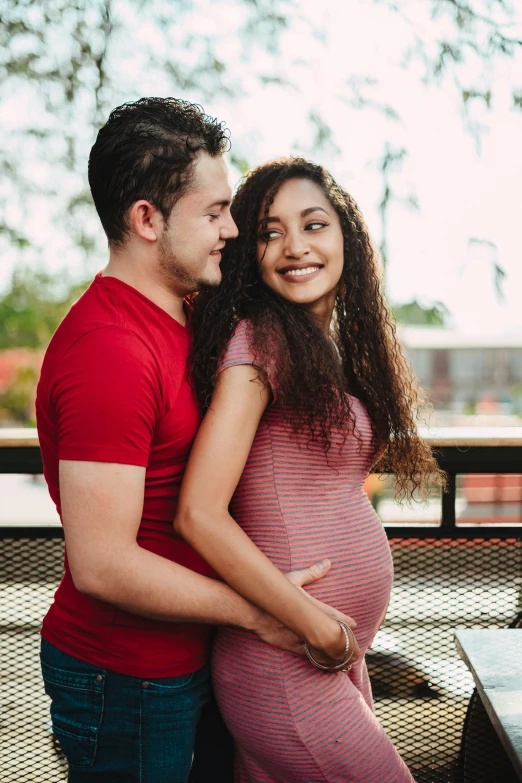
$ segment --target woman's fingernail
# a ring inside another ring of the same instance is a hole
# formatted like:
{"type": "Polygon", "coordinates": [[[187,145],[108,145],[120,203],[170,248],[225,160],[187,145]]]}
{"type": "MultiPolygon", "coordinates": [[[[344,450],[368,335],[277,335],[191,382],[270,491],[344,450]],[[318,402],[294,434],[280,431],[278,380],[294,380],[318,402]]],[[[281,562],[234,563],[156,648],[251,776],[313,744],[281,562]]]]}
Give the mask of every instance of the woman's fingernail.
{"type": "Polygon", "coordinates": [[[321,568],[323,569],[327,569],[331,564],[330,560],[328,559],[323,559],[321,562],[321,568]]]}

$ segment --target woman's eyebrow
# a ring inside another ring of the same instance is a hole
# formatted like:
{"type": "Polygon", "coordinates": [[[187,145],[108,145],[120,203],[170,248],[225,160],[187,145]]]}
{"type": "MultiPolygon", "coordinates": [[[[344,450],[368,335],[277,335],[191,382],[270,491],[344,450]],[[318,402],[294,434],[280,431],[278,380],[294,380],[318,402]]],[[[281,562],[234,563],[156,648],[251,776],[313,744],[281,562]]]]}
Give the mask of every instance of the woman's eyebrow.
{"type": "MultiPolygon", "coordinates": [[[[305,209],[301,211],[300,216],[304,217],[313,212],[318,211],[324,212],[328,216],[330,215],[325,209],[319,206],[310,207],[305,209]]],[[[270,216],[260,220],[258,224],[266,224],[276,222],[281,222],[281,218],[274,216],[270,216]]]]}
{"type": "Polygon", "coordinates": [[[329,214],[325,209],[319,206],[315,206],[303,210],[300,214],[302,218],[313,212],[318,211],[324,212],[327,216],[329,214]]]}

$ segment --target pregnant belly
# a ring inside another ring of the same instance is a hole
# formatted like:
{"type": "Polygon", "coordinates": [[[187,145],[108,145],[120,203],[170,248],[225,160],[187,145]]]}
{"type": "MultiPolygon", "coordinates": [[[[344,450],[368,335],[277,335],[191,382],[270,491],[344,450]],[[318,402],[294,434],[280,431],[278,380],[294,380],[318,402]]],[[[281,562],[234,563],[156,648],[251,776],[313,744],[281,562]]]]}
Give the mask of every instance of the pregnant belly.
{"type": "Polygon", "coordinates": [[[384,616],[389,600],[393,578],[393,565],[389,545],[383,526],[364,492],[327,493],[323,499],[315,496],[293,498],[291,506],[282,504],[277,518],[266,515],[263,521],[250,518],[240,523],[254,541],[282,571],[305,568],[327,557],[331,562],[331,569],[325,577],[305,588],[310,594],[353,618],[358,623],[355,633],[360,646],[364,649],[371,642],[384,616]]]}

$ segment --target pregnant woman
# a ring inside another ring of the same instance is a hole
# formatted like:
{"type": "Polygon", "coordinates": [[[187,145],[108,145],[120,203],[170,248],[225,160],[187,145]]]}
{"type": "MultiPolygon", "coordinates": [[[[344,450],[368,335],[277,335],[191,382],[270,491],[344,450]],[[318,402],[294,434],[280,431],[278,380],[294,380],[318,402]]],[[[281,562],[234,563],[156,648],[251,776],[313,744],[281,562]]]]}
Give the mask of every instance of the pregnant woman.
{"type": "MultiPolygon", "coordinates": [[[[220,709],[237,745],[236,779],[237,783],[412,783],[412,776],[375,717],[364,656],[385,615],[392,583],[392,561],[385,532],[362,487],[373,463],[394,472],[399,495],[426,490],[428,481],[441,478],[430,451],[416,433],[415,417],[423,398],[402,355],[381,290],[376,258],[358,207],[321,166],[296,158],[272,161],[250,172],[233,200],[232,213],[240,234],[223,249],[221,286],[195,296],[193,316],[194,338],[192,364],[197,394],[206,414],[193,448],[182,489],[176,527],[232,587],[297,633],[304,642],[304,656],[270,647],[253,634],[237,628],[222,628],[216,640],[213,661],[214,688],[220,709]],[[284,573],[321,559],[332,562],[328,574],[306,589],[310,598],[284,578],[284,573]],[[354,631],[338,620],[344,614],[355,620],[354,631]],[[326,604],[343,614],[333,617],[326,604]]],[[[219,209],[208,218],[219,220],[219,209]]]]}

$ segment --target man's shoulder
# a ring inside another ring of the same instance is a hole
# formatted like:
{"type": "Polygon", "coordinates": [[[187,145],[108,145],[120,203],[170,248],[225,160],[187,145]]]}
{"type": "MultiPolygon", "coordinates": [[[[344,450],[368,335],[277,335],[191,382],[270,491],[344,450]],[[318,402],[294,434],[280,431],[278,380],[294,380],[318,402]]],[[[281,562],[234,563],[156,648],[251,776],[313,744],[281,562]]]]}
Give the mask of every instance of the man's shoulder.
{"type": "Polygon", "coordinates": [[[71,309],[56,331],[47,349],[42,366],[40,381],[40,387],[53,388],[56,382],[68,376],[79,378],[90,375],[94,380],[98,373],[98,368],[108,374],[113,370],[123,375],[129,372],[145,372],[148,366],[153,375],[157,374],[157,363],[147,342],[137,330],[130,326],[117,314],[98,312],[84,307],[84,302],[80,299],[71,309]]]}
{"type": "Polygon", "coordinates": [[[105,326],[121,326],[123,322],[121,310],[118,302],[112,301],[106,297],[100,297],[100,292],[94,282],[85,291],[71,306],[54,335],[53,342],[72,340],[78,335],[85,334],[105,326]]]}
{"type": "Polygon", "coordinates": [[[127,346],[147,351],[146,343],[139,324],[128,318],[122,299],[111,291],[107,291],[93,283],[71,307],[56,331],[49,345],[47,353],[49,358],[60,359],[72,349],[76,352],[110,349],[111,344],[123,349],[127,346]]]}
{"type": "Polygon", "coordinates": [[[42,371],[62,368],[69,362],[81,366],[82,362],[103,361],[105,365],[110,358],[117,359],[120,365],[134,362],[142,365],[154,360],[153,352],[141,334],[133,328],[124,324],[90,320],[92,321],[75,324],[62,324],[55,334],[47,350],[44,360],[42,371]]]}

